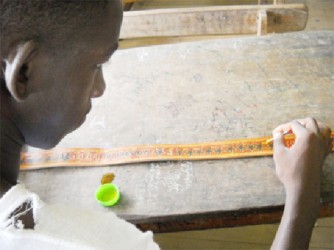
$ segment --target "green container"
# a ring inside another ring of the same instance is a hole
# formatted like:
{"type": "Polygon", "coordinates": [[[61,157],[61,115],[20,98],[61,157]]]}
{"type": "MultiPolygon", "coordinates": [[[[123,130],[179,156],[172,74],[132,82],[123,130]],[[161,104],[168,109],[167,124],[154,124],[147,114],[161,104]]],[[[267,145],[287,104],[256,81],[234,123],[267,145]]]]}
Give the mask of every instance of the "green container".
{"type": "Polygon", "coordinates": [[[95,196],[97,201],[103,206],[112,206],[114,205],[118,202],[120,198],[120,194],[119,190],[117,186],[111,183],[107,183],[100,186],[96,191],[95,196]]]}

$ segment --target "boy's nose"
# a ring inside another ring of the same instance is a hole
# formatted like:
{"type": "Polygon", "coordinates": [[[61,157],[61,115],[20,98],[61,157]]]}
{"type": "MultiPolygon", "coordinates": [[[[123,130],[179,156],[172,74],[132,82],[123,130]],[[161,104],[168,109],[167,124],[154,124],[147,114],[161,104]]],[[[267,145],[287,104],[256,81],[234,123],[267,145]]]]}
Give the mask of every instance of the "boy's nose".
{"type": "Polygon", "coordinates": [[[96,76],[94,85],[91,97],[93,98],[97,98],[102,96],[104,92],[106,87],[103,75],[102,69],[101,69],[95,74],[97,74],[96,76]]]}

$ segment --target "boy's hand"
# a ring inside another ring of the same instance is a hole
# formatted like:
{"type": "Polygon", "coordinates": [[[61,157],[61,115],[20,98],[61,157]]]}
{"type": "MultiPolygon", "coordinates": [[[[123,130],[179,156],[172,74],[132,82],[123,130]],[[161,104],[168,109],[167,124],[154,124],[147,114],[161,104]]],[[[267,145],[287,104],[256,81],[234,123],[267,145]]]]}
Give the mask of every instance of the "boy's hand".
{"type": "Polygon", "coordinates": [[[330,137],[331,130],[327,127],[321,124],[311,117],[290,122],[279,126],[273,131],[274,139],[274,160],[278,177],[285,187],[286,197],[283,216],[271,249],[306,249],[308,248],[314,224],[318,216],[320,205],[320,189],[321,173],[324,160],[332,148],[330,137]],[[282,133],[291,130],[295,135],[295,143],[289,148],[285,147],[282,133]]]}
{"type": "Polygon", "coordinates": [[[284,185],[287,192],[295,190],[296,191],[303,189],[303,190],[316,191],[320,188],[320,179],[323,163],[331,148],[331,141],[330,137],[331,129],[323,125],[312,118],[306,118],[304,119],[297,120],[278,126],[273,132],[274,138],[274,159],[276,167],[276,171],[279,178],[284,185]],[[290,148],[285,147],[282,132],[288,131],[292,130],[296,137],[294,145],[290,148]]]}

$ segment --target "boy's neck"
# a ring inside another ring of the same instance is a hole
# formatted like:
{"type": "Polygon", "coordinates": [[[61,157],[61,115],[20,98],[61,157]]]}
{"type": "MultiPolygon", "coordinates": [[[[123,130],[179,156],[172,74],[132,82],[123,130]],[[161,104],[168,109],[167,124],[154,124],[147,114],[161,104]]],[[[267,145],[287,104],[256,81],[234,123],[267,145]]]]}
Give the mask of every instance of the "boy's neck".
{"type": "Polygon", "coordinates": [[[18,128],[17,128],[13,122],[3,115],[1,111],[0,142],[0,156],[1,160],[0,164],[0,171],[1,179],[6,181],[13,185],[17,183],[18,176],[19,172],[20,162],[20,156],[22,148],[24,144],[24,139],[18,128]]]}

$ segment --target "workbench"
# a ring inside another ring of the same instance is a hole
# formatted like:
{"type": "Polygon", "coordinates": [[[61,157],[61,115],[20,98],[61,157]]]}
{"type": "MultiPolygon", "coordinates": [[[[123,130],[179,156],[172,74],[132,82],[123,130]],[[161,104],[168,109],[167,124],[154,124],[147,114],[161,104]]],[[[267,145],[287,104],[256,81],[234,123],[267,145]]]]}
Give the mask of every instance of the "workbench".
{"type": "MultiPolygon", "coordinates": [[[[93,101],[93,108],[82,127],[65,138],[58,147],[100,147],[109,148],[144,144],[193,143],[268,136],[275,127],[292,119],[312,116],[334,128],[334,31],[329,31],[315,32],[300,32],[253,37],[221,39],[120,50],[115,53],[111,60],[103,69],[107,87],[104,96],[93,101]]],[[[276,176],[272,157],[255,157],[255,158],[202,161],[160,162],[94,167],[61,167],[39,170],[21,171],[20,180],[31,190],[37,192],[44,201],[51,203],[64,203],[97,211],[112,212],[144,229],[160,232],[214,228],[278,222],[282,213],[285,196],[283,187],[276,176]],[[99,206],[94,196],[102,175],[111,172],[116,174],[114,182],[121,189],[121,200],[116,206],[108,208],[99,206]]],[[[326,158],[321,191],[322,198],[321,216],[333,216],[334,153],[326,158]]]]}

